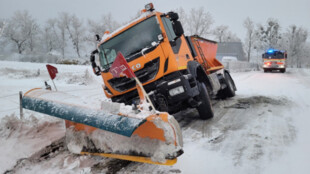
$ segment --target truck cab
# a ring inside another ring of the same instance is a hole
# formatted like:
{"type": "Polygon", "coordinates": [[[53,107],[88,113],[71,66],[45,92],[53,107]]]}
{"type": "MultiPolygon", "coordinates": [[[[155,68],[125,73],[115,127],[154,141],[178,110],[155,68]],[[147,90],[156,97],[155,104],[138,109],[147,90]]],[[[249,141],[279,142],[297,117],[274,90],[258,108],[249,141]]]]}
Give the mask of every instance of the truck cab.
{"type": "Polygon", "coordinates": [[[183,28],[178,18],[178,14],[173,12],[163,13],[155,12],[152,4],[147,4],[143,13],[139,18],[115,31],[104,35],[98,45],[97,49],[92,53],[91,58],[92,65],[95,73],[102,76],[105,84],[103,88],[106,96],[114,102],[124,103],[130,105],[138,102],[139,99],[135,80],[123,76],[115,78],[109,71],[110,68],[115,59],[117,52],[121,52],[126,59],[129,65],[137,77],[142,83],[145,90],[149,95],[157,110],[162,111],[166,111],[171,114],[188,107],[197,108],[201,117],[205,119],[213,117],[213,113],[210,98],[227,95],[224,89],[230,85],[230,96],[233,96],[236,88],[232,79],[229,74],[215,57],[217,47],[217,43],[197,36],[184,36],[183,28]],[[99,66],[94,62],[94,53],[98,53],[100,64],[99,66]],[[207,104],[210,111],[202,111],[207,104]],[[226,78],[230,79],[229,84],[226,78]]]}

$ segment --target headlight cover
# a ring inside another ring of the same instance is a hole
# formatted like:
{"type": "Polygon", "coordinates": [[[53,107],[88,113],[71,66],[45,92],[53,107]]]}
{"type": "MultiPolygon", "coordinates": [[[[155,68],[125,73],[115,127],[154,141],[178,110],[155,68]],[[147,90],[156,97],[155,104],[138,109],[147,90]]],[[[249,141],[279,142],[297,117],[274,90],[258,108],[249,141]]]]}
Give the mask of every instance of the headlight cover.
{"type": "Polygon", "coordinates": [[[170,96],[174,96],[180,94],[184,92],[184,90],[183,86],[179,86],[179,87],[174,88],[170,90],[169,91],[170,96]]]}

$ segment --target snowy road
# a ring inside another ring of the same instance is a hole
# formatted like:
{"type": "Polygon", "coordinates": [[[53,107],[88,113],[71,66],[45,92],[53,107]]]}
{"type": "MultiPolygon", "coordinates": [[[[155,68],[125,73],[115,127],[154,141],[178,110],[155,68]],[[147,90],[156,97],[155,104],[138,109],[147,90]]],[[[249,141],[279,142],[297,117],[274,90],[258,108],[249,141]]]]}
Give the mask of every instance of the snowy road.
{"type": "MultiPolygon", "coordinates": [[[[188,110],[174,115],[181,125],[184,139],[184,154],[178,159],[178,163],[173,166],[159,166],[102,158],[73,155],[63,148],[61,142],[51,149],[52,153],[45,153],[46,148],[51,142],[61,139],[65,133],[62,122],[56,119],[26,111],[26,121],[22,122],[17,119],[18,113],[18,105],[17,94],[19,90],[23,91],[42,84],[42,80],[49,80],[42,64],[17,63],[13,69],[10,62],[1,62],[0,69],[1,92],[0,99],[1,108],[0,113],[0,118],[4,118],[0,121],[0,151],[1,155],[0,160],[0,172],[17,173],[112,173],[221,173],[298,173],[305,174],[310,172],[309,162],[310,158],[310,136],[308,136],[310,119],[310,71],[302,69],[291,69],[285,74],[279,73],[245,72],[232,74],[238,89],[236,97],[226,100],[214,101],[215,115],[213,119],[204,121],[199,119],[198,114],[195,110],[188,110]],[[37,76],[38,68],[42,72],[37,76]],[[20,75],[25,73],[29,76],[20,75]]],[[[94,101],[103,98],[100,80],[86,73],[87,67],[82,66],[71,68],[64,66],[59,68],[59,72],[64,71],[62,78],[56,79],[56,84],[59,84],[59,89],[66,90],[72,90],[71,94],[82,95],[86,98],[95,98],[94,101]]]]}

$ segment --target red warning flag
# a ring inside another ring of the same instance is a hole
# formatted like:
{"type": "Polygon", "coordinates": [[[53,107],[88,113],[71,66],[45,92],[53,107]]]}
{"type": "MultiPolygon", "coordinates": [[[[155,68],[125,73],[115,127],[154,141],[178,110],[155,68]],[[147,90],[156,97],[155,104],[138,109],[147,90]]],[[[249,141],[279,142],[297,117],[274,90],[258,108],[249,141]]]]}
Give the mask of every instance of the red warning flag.
{"type": "Polygon", "coordinates": [[[136,77],[134,73],[130,67],[129,66],[126,60],[122,54],[121,52],[118,52],[117,56],[116,56],[115,60],[112,65],[109,71],[110,72],[112,73],[113,77],[119,77],[121,73],[123,73],[125,74],[127,78],[131,78],[136,77]]]}
{"type": "Polygon", "coordinates": [[[46,66],[50,76],[52,80],[56,77],[56,75],[58,72],[57,68],[51,65],[47,64],[46,66]]]}

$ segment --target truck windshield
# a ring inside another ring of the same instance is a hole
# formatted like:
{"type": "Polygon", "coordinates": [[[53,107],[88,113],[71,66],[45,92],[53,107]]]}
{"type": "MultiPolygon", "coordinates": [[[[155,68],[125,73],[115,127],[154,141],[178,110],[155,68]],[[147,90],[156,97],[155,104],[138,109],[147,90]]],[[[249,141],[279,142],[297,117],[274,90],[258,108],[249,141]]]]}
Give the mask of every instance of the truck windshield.
{"type": "Polygon", "coordinates": [[[263,58],[278,59],[284,59],[285,58],[284,53],[283,53],[279,51],[276,51],[271,53],[267,52],[264,54],[263,53],[263,58]]]}
{"type": "MultiPolygon", "coordinates": [[[[152,42],[158,42],[158,36],[161,32],[159,25],[155,16],[139,23],[118,35],[104,43],[99,46],[99,54],[101,66],[105,69],[109,69],[109,66],[114,62],[116,55],[119,50],[123,54],[126,59],[130,56],[139,52],[143,49],[152,47],[152,42]]],[[[131,60],[127,60],[128,62],[131,60]]]]}

